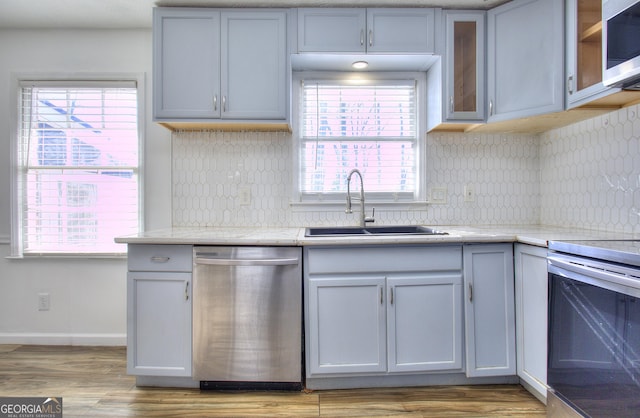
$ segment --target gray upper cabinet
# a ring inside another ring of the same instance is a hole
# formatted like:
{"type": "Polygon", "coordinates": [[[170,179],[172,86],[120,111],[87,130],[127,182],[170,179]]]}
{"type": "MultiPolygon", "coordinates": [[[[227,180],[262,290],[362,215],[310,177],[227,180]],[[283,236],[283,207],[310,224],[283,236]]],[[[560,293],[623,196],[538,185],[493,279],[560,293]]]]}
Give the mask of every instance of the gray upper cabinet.
{"type": "Polygon", "coordinates": [[[606,87],[602,83],[602,0],[566,0],[566,76],[567,100],[566,107],[570,108],[586,104],[591,101],[620,91],[620,89],[606,87]]]}
{"type": "Polygon", "coordinates": [[[521,118],[564,110],[564,2],[556,0],[514,0],[488,11],[487,20],[487,61],[488,118],[489,122],[521,118]]]}
{"type": "Polygon", "coordinates": [[[424,8],[414,9],[394,8],[388,9],[340,8],[300,8],[298,12],[298,52],[303,53],[396,53],[400,54],[415,53],[433,53],[435,48],[434,35],[435,9],[424,8]]]}
{"type": "Polygon", "coordinates": [[[285,11],[222,12],[222,48],[221,69],[222,117],[229,119],[286,119],[286,98],[288,94],[287,47],[287,16],[285,11]]]}
{"type": "Polygon", "coordinates": [[[220,117],[220,108],[215,102],[220,99],[220,12],[202,9],[175,9],[155,8],[153,18],[153,109],[154,119],[187,118],[201,118],[208,119],[220,117]]]}
{"type": "Polygon", "coordinates": [[[288,109],[288,88],[287,11],[275,9],[234,11],[198,8],[155,8],[154,13],[154,69],[153,92],[154,119],[161,122],[165,120],[236,121],[286,121],[288,109]]]}
{"type": "Polygon", "coordinates": [[[443,102],[446,121],[483,121],[485,104],[485,76],[484,72],[485,54],[485,25],[486,13],[482,11],[452,11],[444,11],[445,27],[445,76],[443,102]]]}

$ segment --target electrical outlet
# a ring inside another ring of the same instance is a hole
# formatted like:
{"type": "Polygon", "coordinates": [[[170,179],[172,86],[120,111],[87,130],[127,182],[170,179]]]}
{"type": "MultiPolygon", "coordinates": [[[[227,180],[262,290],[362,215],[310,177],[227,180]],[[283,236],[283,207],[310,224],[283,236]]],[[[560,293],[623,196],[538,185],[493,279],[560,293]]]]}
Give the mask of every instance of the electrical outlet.
{"type": "Polygon", "coordinates": [[[447,200],[447,188],[445,187],[441,187],[437,188],[435,187],[431,189],[430,198],[430,203],[435,204],[446,204],[447,200]]]}
{"type": "Polygon", "coordinates": [[[239,189],[239,195],[238,197],[240,206],[241,205],[246,206],[251,204],[251,189],[248,187],[243,187],[239,189]]]}
{"type": "Polygon", "coordinates": [[[475,192],[473,186],[467,185],[464,188],[464,200],[467,202],[471,202],[475,201],[475,192]]]}
{"type": "Polygon", "coordinates": [[[49,293],[38,293],[38,310],[41,311],[48,311],[50,308],[50,297],[49,293]]]}

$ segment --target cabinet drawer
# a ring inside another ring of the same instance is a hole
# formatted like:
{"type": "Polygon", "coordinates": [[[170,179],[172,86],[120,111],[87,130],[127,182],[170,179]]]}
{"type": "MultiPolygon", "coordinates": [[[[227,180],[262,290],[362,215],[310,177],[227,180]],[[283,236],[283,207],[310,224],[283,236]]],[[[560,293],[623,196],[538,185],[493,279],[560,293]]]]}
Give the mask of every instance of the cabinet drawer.
{"type": "Polygon", "coordinates": [[[130,244],[128,248],[128,271],[171,271],[192,272],[192,245],[152,245],[146,244],[142,245],[130,244]]]}
{"type": "Polygon", "coordinates": [[[354,273],[363,272],[396,272],[419,271],[423,272],[432,271],[462,270],[462,248],[460,244],[447,246],[418,246],[342,247],[312,248],[308,249],[306,262],[308,273],[313,274],[325,273],[323,274],[350,272],[354,273]]]}

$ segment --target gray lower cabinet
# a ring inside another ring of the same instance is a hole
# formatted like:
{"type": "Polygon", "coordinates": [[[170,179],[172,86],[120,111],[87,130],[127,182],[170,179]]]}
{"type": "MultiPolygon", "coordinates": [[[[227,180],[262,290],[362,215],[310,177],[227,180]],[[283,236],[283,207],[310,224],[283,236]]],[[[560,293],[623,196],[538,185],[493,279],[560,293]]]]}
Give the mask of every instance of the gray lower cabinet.
{"type": "Polygon", "coordinates": [[[513,245],[509,243],[499,244],[474,244],[464,245],[465,324],[466,342],[466,372],[468,377],[516,375],[516,369],[514,279],[513,260],[513,245]]]}
{"type": "Polygon", "coordinates": [[[127,287],[127,372],[132,375],[145,376],[191,376],[191,309],[192,245],[129,245],[129,253],[127,287]]]}
{"type": "Polygon", "coordinates": [[[351,375],[462,370],[462,266],[461,245],[455,246],[353,247],[305,248],[305,296],[307,376],[351,375]]]}
{"type": "Polygon", "coordinates": [[[517,243],[515,247],[515,276],[517,352],[517,373],[523,384],[541,400],[546,399],[547,391],[547,327],[548,293],[547,248],[517,243]]]}

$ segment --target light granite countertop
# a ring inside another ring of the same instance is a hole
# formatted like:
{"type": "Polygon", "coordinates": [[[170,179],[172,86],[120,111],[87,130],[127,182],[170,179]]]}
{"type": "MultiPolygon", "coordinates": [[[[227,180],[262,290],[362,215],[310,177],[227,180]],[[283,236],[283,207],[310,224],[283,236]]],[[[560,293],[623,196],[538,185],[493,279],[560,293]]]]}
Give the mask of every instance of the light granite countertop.
{"type": "Polygon", "coordinates": [[[136,244],[179,244],[202,245],[258,245],[281,246],[355,245],[408,244],[477,243],[500,242],[517,242],[544,247],[552,240],[596,240],[619,239],[640,239],[639,235],[547,226],[445,226],[438,225],[437,229],[448,233],[448,235],[405,235],[383,236],[378,235],[325,237],[305,237],[305,228],[293,227],[271,228],[263,227],[181,227],[153,230],[129,236],[117,237],[115,241],[119,243],[136,244]]]}

